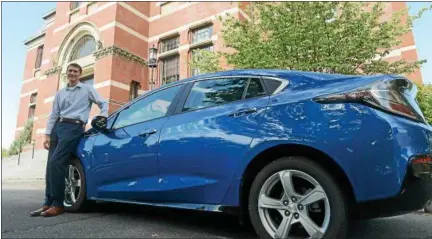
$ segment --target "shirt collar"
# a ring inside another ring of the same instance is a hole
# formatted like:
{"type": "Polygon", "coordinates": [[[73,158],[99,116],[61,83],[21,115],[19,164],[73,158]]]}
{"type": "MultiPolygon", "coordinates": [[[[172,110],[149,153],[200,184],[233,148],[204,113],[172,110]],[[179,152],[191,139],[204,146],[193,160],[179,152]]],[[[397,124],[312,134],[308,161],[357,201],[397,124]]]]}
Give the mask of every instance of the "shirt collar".
{"type": "Polygon", "coordinates": [[[82,83],[80,82],[78,82],[78,84],[76,86],[72,87],[70,87],[68,83],[66,86],[66,90],[74,90],[76,88],[81,88],[82,87],[82,83]]]}

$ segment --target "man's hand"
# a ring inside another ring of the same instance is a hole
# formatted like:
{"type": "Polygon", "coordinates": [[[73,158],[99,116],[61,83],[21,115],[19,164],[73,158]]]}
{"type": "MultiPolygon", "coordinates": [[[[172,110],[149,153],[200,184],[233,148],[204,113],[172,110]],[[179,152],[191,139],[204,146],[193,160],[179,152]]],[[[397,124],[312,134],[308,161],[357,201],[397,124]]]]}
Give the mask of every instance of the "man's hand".
{"type": "Polygon", "coordinates": [[[45,135],[45,139],[43,143],[45,149],[49,150],[50,146],[50,135],[45,135]]]}

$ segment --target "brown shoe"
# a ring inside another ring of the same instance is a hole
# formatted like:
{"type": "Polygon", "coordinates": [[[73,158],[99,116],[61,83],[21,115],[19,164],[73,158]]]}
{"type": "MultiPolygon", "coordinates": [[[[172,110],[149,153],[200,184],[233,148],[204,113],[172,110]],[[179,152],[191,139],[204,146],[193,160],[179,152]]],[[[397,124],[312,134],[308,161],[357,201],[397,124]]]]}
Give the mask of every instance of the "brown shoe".
{"type": "Polygon", "coordinates": [[[43,207],[30,213],[30,216],[33,217],[40,216],[42,212],[43,212],[49,209],[49,206],[43,206],[43,207]]]}
{"type": "Polygon", "coordinates": [[[53,206],[51,207],[47,210],[41,213],[42,216],[45,217],[52,217],[57,216],[63,213],[64,212],[64,208],[60,207],[55,207],[53,206]]]}

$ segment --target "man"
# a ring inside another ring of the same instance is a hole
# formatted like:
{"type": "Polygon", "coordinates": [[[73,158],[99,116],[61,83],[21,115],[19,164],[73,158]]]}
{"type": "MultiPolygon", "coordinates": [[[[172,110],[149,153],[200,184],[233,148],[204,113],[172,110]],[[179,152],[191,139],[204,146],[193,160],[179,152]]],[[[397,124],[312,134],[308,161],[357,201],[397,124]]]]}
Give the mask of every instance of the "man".
{"type": "Polygon", "coordinates": [[[64,198],[66,169],[70,155],[76,148],[84,132],[91,108],[92,103],[97,104],[101,110],[100,116],[108,117],[108,105],[106,101],[102,99],[93,87],[82,83],[79,80],[82,73],[82,69],[80,65],[73,63],[67,67],[67,73],[68,83],[66,87],[57,92],[53,104],[52,111],[47,124],[45,139],[43,144],[45,149],[49,150],[46,175],[46,186],[45,193],[46,197],[43,206],[39,209],[30,213],[31,216],[39,216],[50,217],[59,215],[64,212],[64,208],[63,204],[64,198]]]}

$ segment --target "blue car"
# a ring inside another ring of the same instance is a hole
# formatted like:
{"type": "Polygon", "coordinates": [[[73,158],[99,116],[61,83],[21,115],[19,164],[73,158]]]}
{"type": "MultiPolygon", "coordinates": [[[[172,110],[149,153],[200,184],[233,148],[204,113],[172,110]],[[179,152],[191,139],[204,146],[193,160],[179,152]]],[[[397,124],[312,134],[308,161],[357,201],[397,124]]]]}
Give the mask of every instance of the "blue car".
{"type": "Polygon", "coordinates": [[[391,75],[355,76],[281,70],[234,70],[198,76],[165,85],[149,92],[126,104],[108,117],[106,127],[95,124],[85,135],[69,163],[69,172],[66,178],[65,209],[70,212],[82,211],[96,201],[104,201],[231,213],[237,214],[242,222],[250,223],[261,238],[345,238],[350,219],[382,217],[402,214],[421,209],[432,196],[432,128],[426,121],[415,99],[417,88],[406,77],[391,75]]]}

